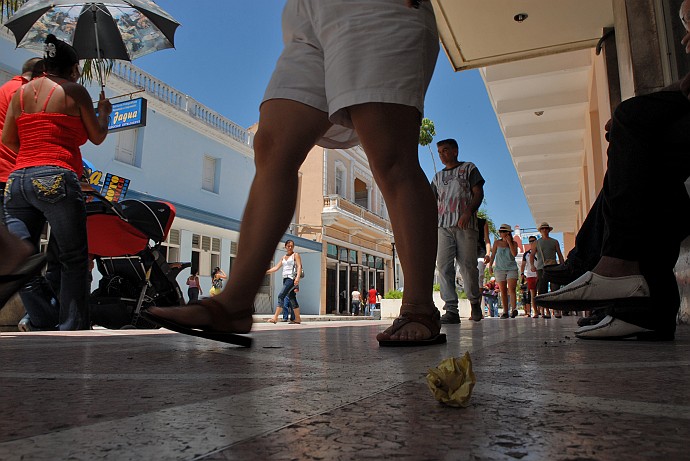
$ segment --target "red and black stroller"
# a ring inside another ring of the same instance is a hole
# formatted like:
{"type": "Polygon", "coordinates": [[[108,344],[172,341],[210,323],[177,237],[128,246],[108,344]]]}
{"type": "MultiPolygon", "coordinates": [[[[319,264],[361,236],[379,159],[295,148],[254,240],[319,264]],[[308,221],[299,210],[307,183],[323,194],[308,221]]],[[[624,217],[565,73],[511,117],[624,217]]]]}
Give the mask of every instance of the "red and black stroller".
{"type": "Polygon", "coordinates": [[[184,304],[184,299],[176,278],[181,270],[190,267],[190,263],[168,263],[160,244],[166,239],[175,216],[175,207],[167,202],[155,201],[125,200],[114,204],[94,192],[95,200],[87,203],[87,229],[89,250],[102,277],[97,288],[90,296],[90,312],[92,324],[112,329],[131,328],[157,328],[157,326],[140,317],[141,310],[150,306],[175,306],[184,304]]]}

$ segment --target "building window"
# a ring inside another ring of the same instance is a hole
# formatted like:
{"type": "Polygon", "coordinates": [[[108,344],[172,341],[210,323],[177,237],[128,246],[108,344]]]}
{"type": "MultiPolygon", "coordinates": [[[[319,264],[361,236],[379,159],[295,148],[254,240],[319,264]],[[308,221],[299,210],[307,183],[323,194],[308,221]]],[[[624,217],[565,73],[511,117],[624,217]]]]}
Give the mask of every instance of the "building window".
{"type": "Polygon", "coordinates": [[[344,167],[340,164],[336,164],[335,173],[335,194],[340,195],[338,196],[346,197],[345,180],[346,172],[344,167]]]}
{"type": "Polygon", "coordinates": [[[384,199],[382,194],[379,190],[378,194],[379,200],[379,204],[378,215],[386,219],[388,219],[387,211],[384,199]]]}
{"type": "Polygon", "coordinates": [[[357,264],[358,261],[357,252],[356,250],[349,250],[349,262],[355,264],[357,264]]]}
{"type": "Polygon", "coordinates": [[[198,234],[192,234],[192,267],[197,269],[200,276],[210,276],[213,269],[221,266],[220,261],[220,255],[221,239],[198,234]]]}
{"type": "Polygon", "coordinates": [[[215,158],[208,156],[204,156],[203,165],[203,173],[202,188],[207,191],[217,193],[218,191],[218,183],[217,179],[218,166],[219,160],[215,158]]]}
{"type": "Polygon", "coordinates": [[[115,159],[120,162],[135,166],[138,166],[139,162],[137,150],[138,136],[138,129],[129,129],[118,132],[117,136],[117,143],[115,155],[115,159]]]}
{"type": "Polygon", "coordinates": [[[166,240],[160,245],[164,253],[165,257],[168,262],[180,262],[180,231],[177,229],[171,229],[168,235],[166,240]]]}
{"type": "Polygon", "coordinates": [[[229,270],[228,275],[232,272],[235,259],[237,254],[238,246],[237,242],[231,241],[230,244],[230,250],[229,267],[228,265],[229,270]]]}
{"type": "Polygon", "coordinates": [[[355,203],[360,206],[366,209],[370,208],[369,207],[369,196],[367,184],[363,181],[359,179],[355,179],[354,184],[355,203]]]}
{"type": "Polygon", "coordinates": [[[349,249],[340,247],[339,250],[339,255],[338,259],[341,261],[347,262],[348,260],[348,250],[349,249]]]}
{"type": "Polygon", "coordinates": [[[334,259],[337,259],[338,255],[338,249],[336,245],[332,244],[328,243],[330,244],[327,244],[327,256],[334,259]]]}

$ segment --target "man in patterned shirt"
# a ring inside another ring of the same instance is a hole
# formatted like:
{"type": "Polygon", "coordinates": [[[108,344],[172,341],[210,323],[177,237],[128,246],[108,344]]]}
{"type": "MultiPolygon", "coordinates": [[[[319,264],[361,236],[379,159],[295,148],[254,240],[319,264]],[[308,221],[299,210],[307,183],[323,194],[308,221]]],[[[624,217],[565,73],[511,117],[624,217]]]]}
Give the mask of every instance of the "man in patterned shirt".
{"type": "Polygon", "coordinates": [[[484,195],[483,186],[485,181],[474,163],[458,161],[458,142],[454,139],[447,139],[437,142],[439,157],[445,168],[436,174],[432,182],[432,188],[437,199],[438,211],[438,235],[437,268],[440,278],[440,287],[441,297],[445,303],[445,313],[441,318],[443,324],[459,324],[458,297],[455,284],[456,260],[463,280],[465,291],[473,309],[471,319],[478,321],[482,319],[481,304],[481,295],[478,283],[477,256],[477,244],[479,231],[476,213],[482,203],[484,195]]]}

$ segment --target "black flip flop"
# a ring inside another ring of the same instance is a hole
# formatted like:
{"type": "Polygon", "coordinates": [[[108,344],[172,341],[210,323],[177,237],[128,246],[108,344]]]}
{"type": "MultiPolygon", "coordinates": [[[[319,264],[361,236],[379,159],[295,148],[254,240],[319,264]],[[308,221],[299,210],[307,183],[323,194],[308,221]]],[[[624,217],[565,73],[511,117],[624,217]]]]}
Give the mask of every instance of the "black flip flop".
{"type": "Polygon", "coordinates": [[[45,264],[47,258],[42,254],[37,254],[28,258],[18,270],[15,274],[0,275],[0,310],[13,297],[15,293],[25,285],[30,279],[39,274],[45,264]]]}
{"type": "Polygon", "coordinates": [[[147,320],[164,328],[183,334],[217,341],[249,348],[252,344],[252,338],[241,334],[201,329],[204,327],[193,327],[180,324],[174,321],[157,316],[147,311],[142,311],[141,314],[147,320]]]}

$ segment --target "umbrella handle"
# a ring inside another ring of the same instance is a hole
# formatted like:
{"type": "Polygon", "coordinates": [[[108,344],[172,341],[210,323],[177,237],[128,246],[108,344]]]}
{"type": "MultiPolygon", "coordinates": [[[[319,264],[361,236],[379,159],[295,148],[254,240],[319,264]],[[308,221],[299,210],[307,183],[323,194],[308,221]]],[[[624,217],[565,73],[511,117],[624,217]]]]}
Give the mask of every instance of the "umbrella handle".
{"type": "Polygon", "coordinates": [[[91,4],[91,11],[93,16],[95,37],[97,52],[97,67],[98,65],[97,73],[99,77],[100,82],[102,91],[105,91],[105,86],[103,78],[103,70],[102,63],[100,46],[98,33],[97,16],[97,8],[95,4],[91,4]]]}

